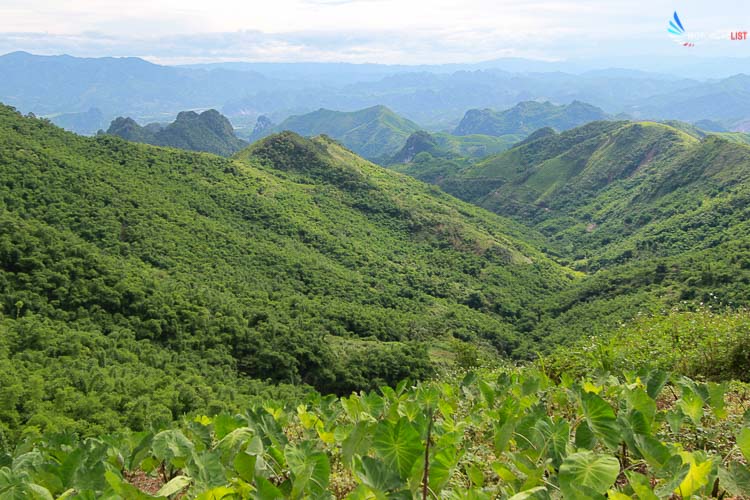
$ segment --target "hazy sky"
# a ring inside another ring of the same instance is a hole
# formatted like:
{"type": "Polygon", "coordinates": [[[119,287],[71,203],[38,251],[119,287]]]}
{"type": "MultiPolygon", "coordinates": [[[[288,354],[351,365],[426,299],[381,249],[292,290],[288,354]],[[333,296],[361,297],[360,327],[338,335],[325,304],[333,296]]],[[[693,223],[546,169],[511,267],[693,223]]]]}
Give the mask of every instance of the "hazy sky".
{"type": "Polygon", "coordinates": [[[750,56],[750,42],[729,42],[729,31],[750,31],[750,2],[744,0],[633,1],[629,0],[451,0],[126,0],[0,0],[0,53],[21,50],[46,54],[66,53],[80,56],[133,55],[164,63],[240,60],[267,61],[327,61],[413,63],[473,62],[511,56],[545,59],[608,58],[674,53],[687,54],[666,35],[667,20],[677,8],[688,32],[700,32],[706,38],[691,49],[696,56],[750,56]]]}

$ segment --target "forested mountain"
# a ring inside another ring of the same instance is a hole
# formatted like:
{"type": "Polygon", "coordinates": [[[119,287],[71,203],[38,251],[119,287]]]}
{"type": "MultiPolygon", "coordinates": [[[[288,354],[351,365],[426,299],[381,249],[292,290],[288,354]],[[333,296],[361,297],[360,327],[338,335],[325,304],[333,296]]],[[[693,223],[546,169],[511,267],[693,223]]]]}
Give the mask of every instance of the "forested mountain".
{"type": "Polygon", "coordinates": [[[266,133],[289,130],[304,136],[313,136],[324,134],[336,139],[356,153],[368,159],[382,161],[395,153],[403,145],[410,134],[420,129],[418,125],[398,115],[384,106],[380,105],[352,112],[344,112],[321,109],[307,114],[289,117],[273,129],[265,129],[266,133]]]}
{"type": "Polygon", "coordinates": [[[172,147],[199,152],[208,152],[223,156],[230,156],[247,146],[248,143],[236,137],[232,125],[228,119],[215,110],[208,110],[199,114],[193,111],[180,112],[173,123],[166,125],[154,123],[141,127],[131,118],[119,117],[112,122],[106,133],[118,136],[130,141],[139,142],[155,145],[172,147]]]}
{"type": "Polygon", "coordinates": [[[555,105],[549,102],[524,101],[509,109],[500,112],[487,109],[474,109],[467,111],[463,118],[452,134],[459,136],[477,134],[500,136],[511,134],[527,135],[541,128],[548,127],[561,131],[577,127],[592,121],[603,120],[607,118],[607,114],[602,110],[594,106],[578,101],[574,101],[567,105],[555,105]]]}
{"type": "Polygon", "coordinates": [[[590,275],[549,304],[552,318],[535,327],[536,335],[553,334],[561,338],[576,330],[569,322],[565,327],[558,321],[593,324],[615,311],[634,311],[685,300],[718,301],[724,304],[745,305],[750,302],[750,226],[747,222],[750,211],[750,147],[711,134],[700,139],[668,125],[649,122],[597,122],[558,134],[543,133],[535,140],[525,141],[513,149],[472,164],[439,159],[397,167],[399,170],[439,185],[448,192],[527,225],[547,235],[547,250],[557,254],[561,261],[590,275]],[[564,312],[571,307],[575,315],[564,312]]]}
{"type": "Polygon", "coordinates": [[[250,379],[312,385],[325,392],[342,392],[429,375],[432,369],[427,350],[453,339],[484,346],[488,352],[509,353],[520,343],[513,324],[527,315],[531,304],[569,285],[573,275],[535,249],[538,233],[442,193],[428,185],[368,163],[327,138],[306,139],[290,132],[270,136],[231,159],[128,142],[108,134],[85,139],[4,107],[0,108],[0,259],[1,265],[0,374],[6,405],[0,414],[0,432],[12,432],[34,415],[40,428],[100,431],[127,426],[140,429],[154,419],[171,419],[200,408],[235,408],[269,388],[250,379]]]}
{"type": "Polygon", "coordinates": [[[476,134],[477,135],[459,136],[443,133],[431,133],[421,130],[410,135],[401,149],[389,159],[388,163],[412,163],[419,154],[426,153],[431,157],[442,158],[481,158],[504,151],[522,139],[524,135],[507,135],[500,137],[476,134]]]}

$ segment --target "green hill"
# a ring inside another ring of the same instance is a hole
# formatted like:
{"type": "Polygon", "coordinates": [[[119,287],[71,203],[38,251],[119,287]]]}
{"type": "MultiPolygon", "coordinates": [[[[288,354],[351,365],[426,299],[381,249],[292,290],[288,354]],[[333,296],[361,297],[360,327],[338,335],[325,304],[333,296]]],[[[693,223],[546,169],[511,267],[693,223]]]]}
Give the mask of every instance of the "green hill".
{"type": "Polygon", "coordinates": [[[139,142],[155,145],[173,147],[192,151],[207,152],[223,156],[230,156],[246,146],[246,142],[236,137],[232,126],[228,119],[215,110],[208,110],[199,114],[192,111],[179,112],[174,122],[165,126],[158,124],[151,124],[141,127],[133,119],[120,117],[113,121],[106,134],[116,135],[130,141],[139,142]]]}
{"type": "Polygon", "coordinates": [[[438,159],[413,164],[402,171],[437,184],[450,193],[536,229],[546,236],[545,248],[562,263],[589,274],[571,288],[539,305],[539,321],[529,323],[526,338],[546,339],[545,346],[611,330],[616,326],[615,318],[629,319],[639,312],[655,311],[678,305],[683,301],[713,303],[734,307],[750,305],[750,225],[748,221],[750,201],[750,147],[711,135],[699,139],[668,125],[649,122],[594,122],[579,128],[521,143],[512,149],[478,162],[438,159]]]}
{"type": "Polygon", "coordinates": [[[500,137],[481,135],[457,136],[445,133],[430,133],[421,130],[410,135],[401,149],[390,159],[389,163],[397,164],[402,163],[410,163],[414,161],[416,156],[422,153],[428,153],[431,157],[458,158],[462,157],[473,158],[479,158],[499,153],[510,148],[514,144],[523,139],[524,135],[507,135],[500,137]]]}
{"type": "Polygon", "coordinates": [[[325,137],[306,139],[289,132],[268,137],[231,159],[128,142],[114,136],[80,137],[2,106],[0,112],[0,384],[5,404],[0,411],[0,435],[28,426],[51,430],[105,431],[127,426],[139,430],[155,419],[172,420],[189,411],[237,409],[255,395],[301,392],[300,388],[270,387],[264,382],[309,384],[323,391],[341,393],[428,375],[433,368],[426,349],[456,339],[482,346],[486,352],[509,353],[520,343],[512,326],[535,301],[568,285],[572,275],[533,247],[540,234],[451,197],[427,185],[369,163],[325,137]]]}
{"type": "Polygon", "coordinates": [[[474,109],[467,111],[463,118],[452,134],[459,136],[481,134],[493,136],[502,136],[510,134],[527,135],[542,127],[551,127],[559,131],[571,129],[592,121],[607,119],[607,114],[599,108],[579,101],[574,101],[567,105],[555,105],[549,102],[524,101],[509,109],[502,111],[494,111],[490,109],[474,109]]]}
{"type": "Polygon", "coordinates": [[[388,159],[402,147],[410,134],[421,129],[417,124],[398,115],[384,106],[375,106],[352,112],[344,112],[321,109],[311,113],[289,117],[271,131],[277,132],[288,130],[309,137],[324,134],[334,138],[359,155],[374,161],[383,161],[388,159]]]}

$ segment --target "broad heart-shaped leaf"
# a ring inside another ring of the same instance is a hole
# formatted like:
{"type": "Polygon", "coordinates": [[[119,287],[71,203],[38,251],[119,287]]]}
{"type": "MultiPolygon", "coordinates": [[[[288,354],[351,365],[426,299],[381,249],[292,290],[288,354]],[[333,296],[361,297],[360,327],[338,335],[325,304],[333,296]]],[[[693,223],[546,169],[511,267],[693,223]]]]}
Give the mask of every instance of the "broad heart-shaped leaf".
{"type": "Polygon", "coordinates": [[[631,487],[640,500],[660,500],[654,492],[647,477],[639,473],[632,471],[626,471],[625,473],[631,487]]]}
{"type": "Polygon", "coordinates": [[[259,500],[283,500],[285,497],[281,490],[271,483],[268,479],[258,476],[256,479],[256,485],[257,491],[253,498],[259,500]]]}
{"type": "Polygon", "coordinates": [[[646,390],[649,397],[655,400],[658,397],[669,378],[669,373],[658,369],[650,371],[642,376],[640,377],[646,385],[646,390]]]}
{"type": "Polygon", "coordinates": [[[191,478],[183,475],[180,475],[175,477],[161,487],[156,494],[158,496],[167,497],[176,493],[182,490],[191,484],[192,482],[191,478]]]}
{"type": "Polygon", "coordinates": [[[750,469],[736,462],[731,462],[728,469],[720,467],[718,473],[720,487],[727,491],[731,495],[744,498],[750,497],[750,469]]]}
{"type": "Polygon", "coordinates": [[[631,500],[631,497],[615,490],[609,490],[607,493],[607,498],[611,500],[631,500]]]}
{"type": "Polygon", "coordinates": [[[688,498],[702,488],[708,483],[709,478],[713,465],[712,460],[706,460],[698,464],[694,454],[687,452],[682,452],[683,462],[690,465],[688,473],[684,479],[673,492],[683,498],[688,498]]]}
{"type": "Polygon", "coordinates": [[[226,487],[222,486],[223,487],[218,487],[202,493],[195,498],[195,500],[218,500],[233,499],[237,497],[236,492],[233,488],[226,487]]]}
{"type": "Polygon", "coordinates": [[[184,467],[187,459],[193,455],[194,446],[185,436],[180,430],[167,430],[161,432],[154,436],[152,443],[152,451],[155,457],[160,460],[166,462],[176,469],[184,467]]]}
{"type": "Polygon", "coordinates": [[[686,478],[691,465],[683,463],[683,458],[679,455],[673,455],[663,468],[658,472],[657,477],[664,479],[654,489],[654,493],[660,498],[667,498],[673,495],[674,491],[686,478]]]}
{"type": "Polygon", "coordinates": [[[678,402],[679,406],[686,415],[690,418],[694,425],[699,426],[703,417],[703,409],[704,401],[697,393],[687,386],[683,386],[680,400],[678,402]]]}
{"type": "Polygon", "coordinates": [[[637,448],[641,455],[652,468],[659,469],[662,467],[668,462],[672,455],[667,447],[654,437],[647,435],[637,435],[635,438],[637,448]]]}
{"type": "Polygon", "coordinates": [[[285,449],[285,456],[293,477],[292,498],[300,498],[306,493],[317,499],[326,493],[330,476],[330,466],[327,454],[316,449],[312,442],[307,441],[298,446],[287,445],[285,449]]]}
{"type": "Polygon", "coordinates": [[[736,439],[737,445],[743,455],[748,462],[750,462],[750,427],[745,427],[737,434],[736,439]]]}
{"type": "Polygon", "coordinates": [[[382,421],[378,423],[373,442],[373,446],[376,452],[385,462],[388,466],[397,470],[401,478],[407,478],[415,462],[423,453],[424,447],[418,432],[406,418],[402,417],[395,424],[388,421],[382,421]]]}
{"type": "Polygon", "coordinates": [[[712,411],[717,418],[721,420],[725,419],[728,415],[725,405],[724,397],[728,387],[727,382],[717,383],[710,382],[707,384],[707,388],[709,395],[709,400],[712,411]]]}
{"type": "Polygon", "coordinates": [[[627,391],[627,402],[629,409],[638,411],[644,418],[649,430],[649,432],[653,424],[657,410],[656,403],[644,390],[639,388],[627,391]]]}
{"type": "Polygon", "coordinates": [[[220,450],[213,450],[200,453],[195,452],[186,467],[188,473],[195,483],[195,487],[198,492],[225,485],[227,482],[226,473],[220,459],[220,450]]]}
{"type": "Polygon", "coordinates": [[[365,456],[360,459],[355,460],[354,471],[357,477],[375,493],[385,495],[392,490],[401,489],[405,484],[401,479],[396,471],[387,467],[385,463],[372,457],[365,456]]]}
{"type": "Polygon", "coordinates": [[[559,483],[565,499],[599,498],[615,483],[620,471],[620,463],[615,457],[608,455],[599,455],[588,451],[573,454],[566,457],[559,469],[559,483]]]}
{"type": "Polygon", "coordinates": [[[250,455],[240,451],[235,457],[233,461],[233,466],[239,477],[248,482],[252,482],[254,478],[255,474],[256,465],[258,457],[255,455],[250,455]]]}
{"type": "Polygon", "coordinates": [[[596,437],[604,443],[611,449],[616,449],[621,441],[620,430],[612,407],[598,395],[587,392],[582,392],[580,396],[584,416],[589,427],[596,437]]]}
{"type": "Polygon", "coordinates": [[[548,418],[537,421],[534,429],[541,438],[542,450],[546,450],[546,454],[552,461],[553,467],[558,468],[566,454],[566,448],[570,438],[570,428],[568,422],[564,420],[552,421],[548,418]]]}
{"type": "Polygon", "coordinates": [[[523,491],[509,498],[509,500],[549,500],[550,496],[548,491],[546,487],[540,486],[541,487],[536,487],[529,490],[523,491]]]}
{"type": "Polygon", "coordinates": [[[574,441],[576,448],[582,449],[593,450],[596,445],[596,438],[590,428],[587,422],[585,420],[580,423],[576,429],[575,437],[574,441]]]}
{"type": "MultiPolygon", "coordinates": [[[[443,489],[450,479],[461,455],[454,446],[436,446],[431,447],[428,476],[428,483],[430,491],[435,495],[439,496],[440,491],[443,489]]],[[[418,489],[423,485],[424,464],[423,460],[419,460],[411,470],[411,476],[408,482],[413,492],[418,489]]]]}
{"type": "Polygon", "coordinates": [[[10,468],[4,467],[0,469],[0,498],[11,500],[52,500],[53,498],[50,492],[46,489],[38,485],[31,483],[27,474],[17,474],[12,472],[10,468]]]}
{"type": "Polygon", "coordinates": [[[365,455],[371,445],[372,439],[372,428],[375,424],[365,421],[360,421],[354,426],[349,434],[343,441],[341,445],[342,451],[342,456],[345,464],[350,465],[353,459],[356,455],[365,455]]]}

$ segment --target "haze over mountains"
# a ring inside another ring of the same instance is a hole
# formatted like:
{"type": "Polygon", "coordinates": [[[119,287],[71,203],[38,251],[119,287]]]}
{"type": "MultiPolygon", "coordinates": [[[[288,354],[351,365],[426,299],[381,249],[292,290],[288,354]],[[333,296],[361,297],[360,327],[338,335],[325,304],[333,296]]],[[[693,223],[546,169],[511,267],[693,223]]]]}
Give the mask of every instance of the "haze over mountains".
{"type": "MultiPolygon", "coordinates": [[[[523,101],[549,101],[559,105],[578,100],[600,108],[609,115],[627,114],[639,119],[715,120],[728,129],[741,128],[747,119],[750,84],[744,75],[704,81],[633,70],[599,70],[579,73],[551,71],[557,66],[505,60],[479,65],[395,67],[374,65],[272,64],[183,67],[160,66],[135,58],[84,59],[67,56],[37,56],[17,51],[0,57],[0,100],[21,110],[51,117],[100,109],[106,123],[118,116],[129,116],[140,122],[169,122],[182,110],[215,108],[226,115],[236,127],[251,130],[260,115],[266,115],[277,124],[292,115],[304,114],[322,108],[338,111],[352,111],[382,105],[429,130],[453,130],[468,109],[508,109],[523,101]]],[[[74,127],[81,132],[96,133],[100,117],[91,115],[90,124],[72,123],[69,117],[61,117],[59,123],[74,127]]]]}

